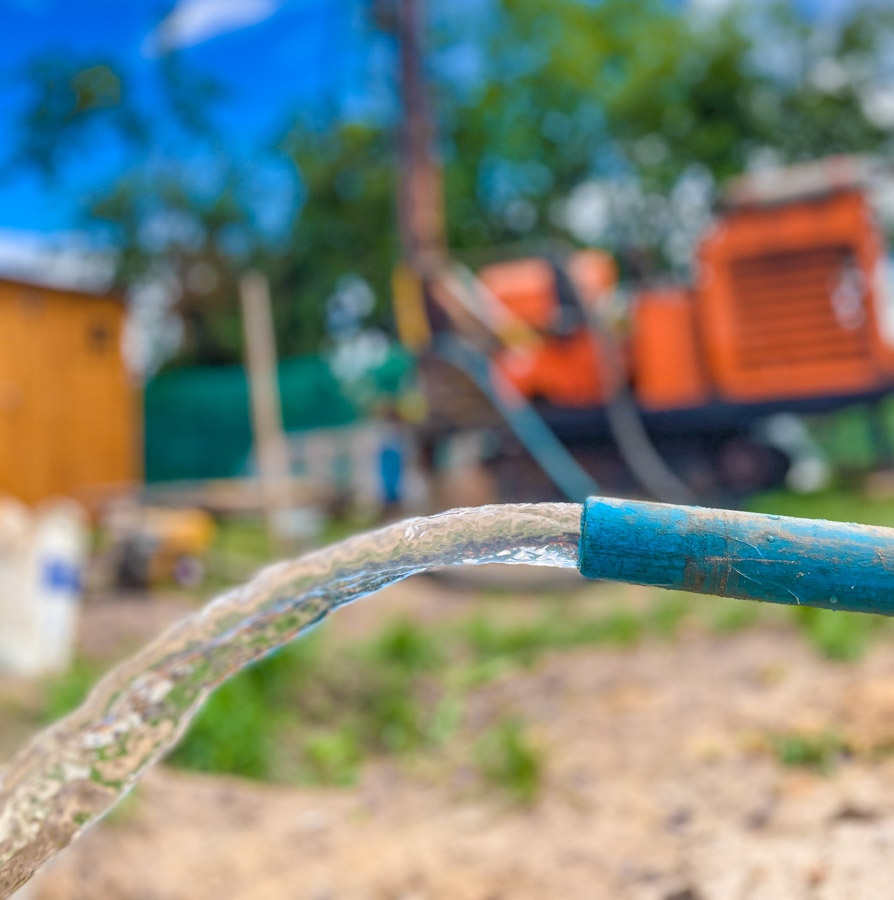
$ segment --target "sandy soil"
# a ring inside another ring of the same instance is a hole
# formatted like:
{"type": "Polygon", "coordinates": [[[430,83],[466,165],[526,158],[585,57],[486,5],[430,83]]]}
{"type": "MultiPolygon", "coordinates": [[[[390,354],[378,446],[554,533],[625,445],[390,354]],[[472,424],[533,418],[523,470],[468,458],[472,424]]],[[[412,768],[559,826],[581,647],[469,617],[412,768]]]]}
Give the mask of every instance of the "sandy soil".
{"type": "MultiPolygon", "coordinates": [[[[174,900],[300,898],[311,900],[497,900],[503,898],[627,898],[634,900],[882,898],[894,895],[894,757],[883,751],[894,744],[894,654],[884,645],[857,664],[837,665],[819,660],[795,634],[762,627],[723,639],[692,631],[673,644],[649,643],[628,652],[588,649],[546,658],[532,671],[484,688],[471,699],[459,741],[471,741],[483,723],[499,712],[518,711],[530,721],[547,763],[543,796],[532,809],[513,808],[493,792],[482,792],[456,751],[413,763],[371,763],[356,788],[296,789],[184,774],[158,767],[124,810],[96,827],[32,882],[29,896],[39,900],[174,900]],[[802,729],[814,732],[830,728],[859,750],[828,775],[783,766],[768,749],[768,734],[802,729]]],[[[401,608],[408,595],[397,592],[391,601],[401,608]]],[[[445,602],[442,587],[428,590],[445,602]]]]}

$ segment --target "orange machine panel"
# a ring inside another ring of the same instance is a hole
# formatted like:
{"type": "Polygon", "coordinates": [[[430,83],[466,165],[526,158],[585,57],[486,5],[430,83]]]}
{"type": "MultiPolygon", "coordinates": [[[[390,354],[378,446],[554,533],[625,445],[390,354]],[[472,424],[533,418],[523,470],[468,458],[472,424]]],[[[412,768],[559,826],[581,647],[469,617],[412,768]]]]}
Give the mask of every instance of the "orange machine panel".
{"type": "Polygon", "coordinates": [[[606,252],[594,249],[578,250],[570,256],[567,263],[567,271],[581,298],[585,304],[598,306],[602,301],[610,296],[618,281],[618,273],[616,261],[606,252]]]}
{"type": "Polygon", "coordinates": [[[877,276],[882,258],[882,242],[864,197],[857,190],[846,190],[775,206],[757,206],[730,211],[704,240],[699,250],[697,301],[710,377],[719,394],[729,400],[755,402],[813,395],[829,395],[870,390],[894,369],[894,354],[879,330],[878,313],[882,299],[877,276]]]}
{"type": "MultiPolygon", "coordinates": [[[[480,270],[479,277],[500,303],[534,331],[534,339],[517,342],[496,352],[493,362],[517,389],[528,398],[542,398],[557,406],[586,407],[604,403],[613,391],[617,377],[601,347],[598,336],[587,327],[583,315],[573,331],[559,334],[554,331],[559,323],[559,291],[555,272],[548,260],[532,258],[492,265],[480,270]]],[[[616,269],[610,257],[600,251],[590,250],[577,252],[570,258],[567,270],[579,293],[579,298],[584,305],[597,305],[602,296],[616,283],[616,269]]]]}
{"type": "Polygon", "coordinates": [[[502,350],[494,357],[494,363],[522,394],[530,399],[542,398],[557,406],[586,407],[604,403],[613,391],[615,378],[611,376],[597,339],[584,329],[570,336],[549,338],[539,344],[502,350]]]}
{"type": "Polygon", "coordinates": [[[691,292],[686,288],[677,287],[646,291],[637,296],[633,313],[631,346],[632,366],[632,380],[637,400],[642,407],[655,410],[694,407],[706,401],[708,390],[696,334],[694,302],[691,292]]]}
{"type": "Polygon", "coordinates": [[[540,331],[547,331],[552,327],[557,309],[557,296],[555,274],[549,263],[543,259],[524,259],[490,265],[480,270],[478,276],[480,280],[502,304],[526,324],[540,331]]]}
{"type": "MultiPolygon", "coordinates": [[[[545,258],[529,258],[489,265],[478,272],[479,279],[501,304],[527,325],[541,332],[547,332],[555,326],[558,307],[558,290],[554,268],[545,258]]],[[[578,293],[580,300],[586,305],[597,305],[617,284],[617,267],[611,256],[599,250],[589,249],[573,253],[567,261],[566,270],[578,293]]]]}

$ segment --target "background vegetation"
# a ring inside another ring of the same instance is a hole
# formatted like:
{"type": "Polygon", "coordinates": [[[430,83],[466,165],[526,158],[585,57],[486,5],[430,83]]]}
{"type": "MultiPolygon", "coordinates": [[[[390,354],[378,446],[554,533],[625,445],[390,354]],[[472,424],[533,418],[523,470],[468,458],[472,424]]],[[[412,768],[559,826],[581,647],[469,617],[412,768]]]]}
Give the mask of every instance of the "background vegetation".
{"type": "MultiPolygon", "coordinates": [[[[485,5],[473,32],[464,17],[431,4],[429,71],[440,125],[451,245],[473,262],[543,242],[598,243],[617,253],[625,273],[640,277],[686,270],[693,238],[704,226],[719,183],[746,168],[846,152],[883,153],[891,148],[894,114],[886,100],[886,51],[894,34],[894,12],[856,4],[833,21],[815,27],[786,5],[738,3],[714,14],[695,6],[683,13],[660,0],[605,0],[595,5],[572,0],[501,0],[485,5]]],[[[297,108],[291,121],[251,151],[249,166],[228,147],[215,123],[227,94],[172,53],[157,60],[160,103],[148,103],[129,81],[126,65],[115,59],[72,58],[70,54],[35,59],[20,75],[31,96],[19,122],[20,145],[6,169],[29,169],[52,181],[71,159],[101,143],[115,145],[122,158],[121,175],[84,196],[83,220],[114,254],[122,283],[162,285],[182,324],[182,337],[171,364],[231,362],[241,358],[235,274],[248,264],[261,266],[272,279],[282,355],[318,350],[359,329],[388,328],[388,278],[397,253],[393,203],[395,99],[392,93],[360,120],[337,111],[320,118],[297,108]]],[[[393,49],[391,7],[383,2],[366,7],[367,27],[393,49]]]]}

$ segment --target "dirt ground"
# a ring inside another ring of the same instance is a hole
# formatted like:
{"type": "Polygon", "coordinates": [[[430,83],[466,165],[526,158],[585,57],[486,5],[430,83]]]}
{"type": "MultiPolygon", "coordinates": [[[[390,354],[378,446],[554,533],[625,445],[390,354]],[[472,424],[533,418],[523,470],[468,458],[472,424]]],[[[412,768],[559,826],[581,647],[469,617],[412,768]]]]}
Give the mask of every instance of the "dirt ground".
{"type": "MultiPolygon", "coordinates": [[[[492,900],[503,898],[629,898],[633,900],[744,900],[748,898],[880,898],[894,895],[894,757],[885,749],[894,746],[894,654],[888,641],[854,664],[822,661],[794,631],[759,626],[725,637],[689,630],[673,643],[650,641],[630,650],[586,648],[547,656],[533,669],[481,688],[471,696],[463,732],[473,733],[476,720],[516,710],[531,724],[547,768],[542,796],[530,809],[514,806],[497,794],[474,791],[461,754],[441,753],[433,760],[371,762],[354,788],[290,788],[156,768],[124,806],[65,852],[27,887],[29,900],[174,900],[300,898],[315,900],[492,900]],[[839,734],[854,751],[827,773],[783,765],[768,747],[767,735],[797,732],[839,734]]],[[[471,601],[462,591],[417,580],[391,590],[383,599],[344,614],[344,629],[363,629],[373,603],[432,616],[443,606],[471,601]]]]}

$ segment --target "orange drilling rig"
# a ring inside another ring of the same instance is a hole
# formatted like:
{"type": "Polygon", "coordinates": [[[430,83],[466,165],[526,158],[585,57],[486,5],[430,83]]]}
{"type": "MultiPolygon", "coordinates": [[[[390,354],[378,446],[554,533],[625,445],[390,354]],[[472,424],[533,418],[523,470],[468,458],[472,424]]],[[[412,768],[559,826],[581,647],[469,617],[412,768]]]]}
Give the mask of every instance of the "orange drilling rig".
{"type": "Polygon", "coordinates": [[[884,282],[885,244],[868,202],[864,165],[858,158],[839,157],[739,179],[729,188],[715,221],[698,243],[692,284],[635,289],[618,317],[616,267],[608,254],[586,249],[561,259],[529,258],[497,263],[473,274],[447,263],[414,290],[396,279],[395,313],[401,339],[419,354],[422,385],[430,409],[422,440],[430,449],[462,431],[477,430],[504,495],[529,498],[565,494],[577,499],[596,482],[603,491],[641,492],[669,500],[734,497],[780,483],[789,464],[787,454],[763,438],[757,425],[775,412],[815,413],[882,398],[894,388],[894,325],[884,282]]]}

